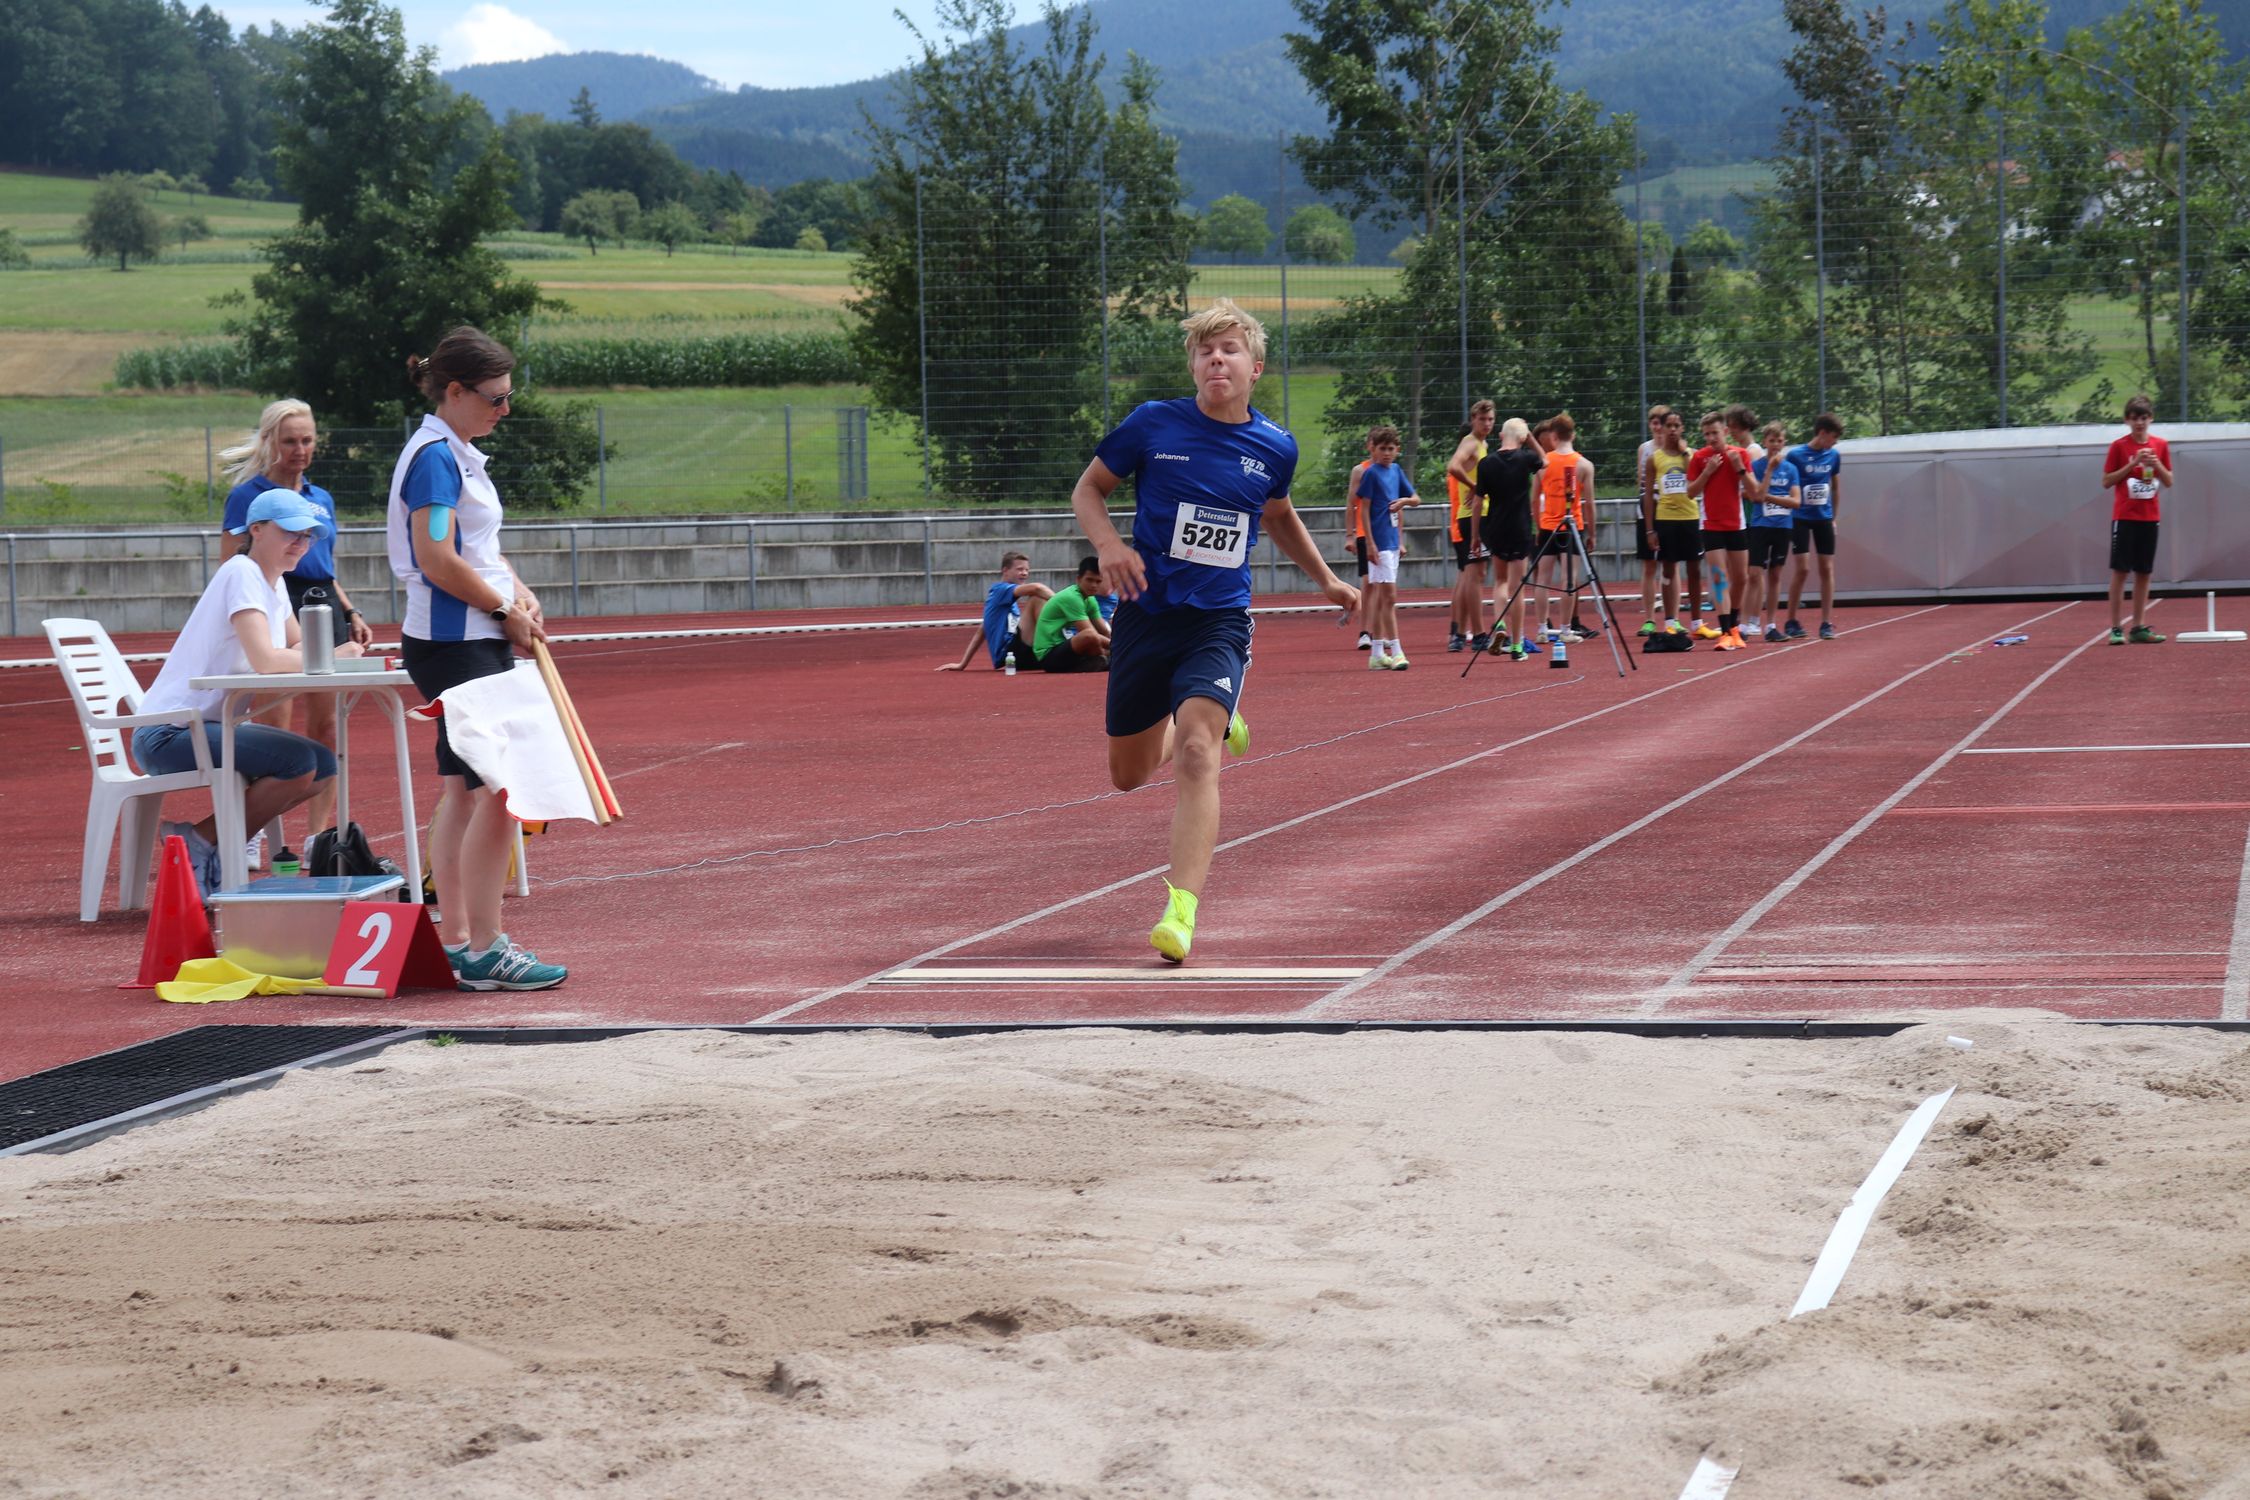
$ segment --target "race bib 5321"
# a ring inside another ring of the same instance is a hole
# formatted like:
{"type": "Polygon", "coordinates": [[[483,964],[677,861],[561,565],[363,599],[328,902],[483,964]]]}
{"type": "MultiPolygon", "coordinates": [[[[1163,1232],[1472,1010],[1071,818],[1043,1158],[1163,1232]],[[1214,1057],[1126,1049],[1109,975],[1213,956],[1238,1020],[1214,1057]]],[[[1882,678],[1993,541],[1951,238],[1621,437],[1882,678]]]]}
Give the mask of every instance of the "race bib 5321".
{"type": "Polygon", "coordinates": [[[1214,567],[1237,568],[1245,564],[1250,517],[1246,513],[1230,509],[1183,504],[1176,510],[1175,529],[1169,555],[1176,559],[1214,567]]]}

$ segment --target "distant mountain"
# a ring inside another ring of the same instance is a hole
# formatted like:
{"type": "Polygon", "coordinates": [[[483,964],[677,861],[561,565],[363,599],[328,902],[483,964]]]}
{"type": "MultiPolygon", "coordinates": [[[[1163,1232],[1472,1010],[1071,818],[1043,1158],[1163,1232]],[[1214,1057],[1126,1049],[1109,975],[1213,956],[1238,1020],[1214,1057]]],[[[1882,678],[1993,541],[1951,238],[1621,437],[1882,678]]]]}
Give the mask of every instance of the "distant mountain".
{"type": "MultiPolygon", "coordinates": [[[[1639,122],[1643,147],[1659,161],[1736,162],[1765,154],[1791,95],[1778,65],[1792,43],[1775,0],[1701,0],[1691,8],[1666,0],[1558,0],[1549,16],[1561,33],[1556,62],[1560,80],[1639,122]]],[[[851,83],[804,89],[724,89],[680,64],[610,53],[585,53],[454,70],[445,79],[485,100],[497,119],[510,108],[562,115],[581,84],[589,89],[606,119],[639,118],[694,164],[738,172],[753,183],[775,188],[810,177],[852,178],[868,170],[861,105],[881,121],[896,121],[897,72],[851,83]]],[[[1304,28],[1290,0],[1090,0],[1113,86],[1131,52],[1149,60],[1159,71],[1158,117],[1182,142],[1181,163],[1193,205],[1233,191],[1270,201],[1276,187],[1280,137],[1321,131],[1326,121],[1286,57],[1281,35],[1304,28]]],[[[2250,0],[2202,0],[2238,56],[2250,49],[2250,0]]],[[[2050,0],[2049,40],[2110,13],[2116,0],[2050,0]]],[[[1940,8],[1943,0],[1907,0],[1891,9],[1894,28],[1940,8]]],[[[1044,25],[1034,22],[1012,33],[1027,48],[1041,45],[1044,25]]],[[[1292,199],[1304,189],[1292,171],[1288,191],[1292,199]]]]}
{"type": "Polygon", "coordinates": [[[511,113],[540,114],[552,119],[567,118],[571,103],[581,88],[588,90],[603,120],[624,121],[667,106],[683,104],[724,90],[722,85],[679,63],[651,56],[608,52],[579,52],[519,61],[471,65],[447,71],[440,76],[451,88],[478,97],[496,122],[511,113]]]}

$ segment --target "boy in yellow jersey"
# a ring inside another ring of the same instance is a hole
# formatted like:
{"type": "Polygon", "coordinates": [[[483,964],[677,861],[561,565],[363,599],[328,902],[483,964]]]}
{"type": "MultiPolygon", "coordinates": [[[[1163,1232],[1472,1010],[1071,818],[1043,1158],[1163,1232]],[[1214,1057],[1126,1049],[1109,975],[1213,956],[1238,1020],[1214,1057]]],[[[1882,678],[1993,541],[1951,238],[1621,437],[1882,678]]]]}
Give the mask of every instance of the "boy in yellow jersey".
{"type": "Polygon", "coordinates": [[[1701,630],[1701,512],[1699,502],[1688,493],[1687,470],[1689,455],[1684,446],[1684,416],[1668,411],[1644,469],[1642,492],[1644,543],[1656,553],[1661,574],[1662,607],[1669,631],[1701,630]],[[1680,608],[1684,572],[1689,621],[1683,625],[1680,608]]]}
{"type": "Polygon", "coordinates": [[[1475,501],[1475,467],[1487,452],[1487,441],[1496,421],[1496,408],[1491,400],[1480,400],[1471,407],[1468,424],[1445,468],[1449,508],[1449,535],[1458,572],[1454,596],[1448,650],[1455,653],[1467,647],[1482,651],[1489,642],[1483,616],[1483,592],[1489,562],[1479,532],[1479,511],[1475,501]]]}
{"type": "Polygon", "coordinates": [[[1636,462],[1636,478],[1641,498],[1641,521],[1636,533],[1636,556],[1642,567],[1642,596],[1644,621],[1637,634],[1644,637],[1654,634],[1660,628],[1658,611],[1660,567],[1651,501],[1649,464],[1651,455],[1660,444],[1665,422],[1672,412],[1668,406],[1659,403],[1649,409],[1647,417],[1649,436],[1639,447],[1636,462]]]}

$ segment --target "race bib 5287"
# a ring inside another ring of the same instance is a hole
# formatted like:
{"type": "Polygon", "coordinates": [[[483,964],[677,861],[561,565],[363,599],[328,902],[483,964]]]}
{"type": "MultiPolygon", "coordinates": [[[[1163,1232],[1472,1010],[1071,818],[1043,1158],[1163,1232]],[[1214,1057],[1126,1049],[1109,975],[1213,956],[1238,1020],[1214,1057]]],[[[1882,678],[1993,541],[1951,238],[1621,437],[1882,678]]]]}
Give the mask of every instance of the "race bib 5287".
{"type": "Polygon", "coordinates": [[[1234,568],[1246,562],[1249,515],[1236,510],[1195,505],[1180,505],[1176,511],[1174,535],[1169,553],[1172,558],[1208,566],[1234,568]]]}

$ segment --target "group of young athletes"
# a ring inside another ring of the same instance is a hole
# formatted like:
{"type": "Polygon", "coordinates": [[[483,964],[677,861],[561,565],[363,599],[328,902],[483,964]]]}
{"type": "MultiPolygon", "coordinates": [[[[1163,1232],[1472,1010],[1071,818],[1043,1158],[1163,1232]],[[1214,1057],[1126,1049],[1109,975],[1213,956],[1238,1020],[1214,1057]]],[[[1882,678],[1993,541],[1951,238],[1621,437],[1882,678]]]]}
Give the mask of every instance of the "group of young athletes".
{"type": "MultiPolygon", "coordinates": [[[[1712,641],[1718,650],[1743,650],[1751,639],[1794,640],[1810,634],[1797,615],[1817,562],[1821,639],[1832,639],[1842,423],[1830,413],[1815,418],[1811,439],[1793,447],[1781,422],[1763,424],[1741,404],[1706,413],[1699,423],[1701,446],[1688,450],[1683,415],[1659,404],[1648,413],[1649,436],[1637,453],[1636,555],[1642,566],[1642,635],[1712,641]],[[1711,557],[1712,611],[1705,617],[1705,557],[1711,557]]],[[[1446,467],[1450,541],[1458,571],[1448,635],[1449,651],[1500,649],[1517,661],[1540,653],[1559,601],[1568,600],[1568,618],[1559,630],[1582,640],[1599,633],[1580,619],[1577,536],[1589,542],[1595,466],[1577,450],[1576,421],[1566,412],[1531,425],[1516,417],[1497,425],[1495,403],[1479,401],[1446,467]],[[1542,593],[1540,629],[1529,628],[1529,594],[1542,593]],[[1516,603],[1504,621],[1492,617],[1512,596],[1516,603]]],[[[1374,671],[1405,669],[1394,613],[1400,511],[1421,502],[1398,465],[1398,430],[1379,425],[1368,434],[1368,458],[1353,469],[1347,486],[1349,530],[1366,589],[1358,646],[1374,671]]]]}
{"type": "MultiPolygon", "coordinates": [[[[1292,434],[1251,404],[1266,354],[1263,326],[1223,298],[1182,322],[1194,396],[1142,404],[1102,439],[1072,492],[1073,513],[1096,551],[1080,588],[1119,597],[1109,636],[1106,718],[1108,773],[1120,791],[1144,786],[1169,765],[1175,789],[1164,909],[1148,940],[1167,961],[1188,957],[1218,840],[1221,758],[1246,752],[1250,730],[1240,711],[1252,643],[1250,554],[1262,525],[1329,602],[1360,621],[1373,668],[1405,669],[1395,609],[1400,510],[1420,502],[1399,463],[1400,433],[1385,425],[1368,433],[1368,459],[1351,472],[1352,532],[1367,585],[1364,596],[1333,573],[1290,498],[1299,454],[1292,434]],[[1135,489],[1130,535],[1120,535],[1108,512],[1113,493],[1129,478],[1135,489]]],[[[1823,413],[1802,445],[1738,404],[1701,417],[1701,446],[1689,452],[1681,415],[1656,406],[1637,462],[1645,637],[1713,640],[1720,650],[1808,634],[1796,616],[1810,558],[1818,564],[1821,639],[1832,638],[1842,422],[1823,413]],[[1707,618],[1701,592],[1706,555],[1722,607],[1707,618]],[[1782,571],[1795,559],[1785,615],[1782,571]]],[[[1483,597],[1490,578],[1506,600],[1535,556],[1566,595],[1596,478],[1567,412],[1532,427],[1517,417],[1497,426],[1492,402],[1478,402],[1447,470],[1460,583],[1452,624],[1457,649],[1491,649],[1496,638],[1519,660],[1535,650],[1522,597],[1497,638],[1483,597]]],[[[2155,493],[2172,481],[2169,450],[2148,434],[2149,404],[2138,396],[2126,409],[2133,431],[2110,449],[2103,470],[2119,506],[2112,533],[2114,643],[2159,639],[2142,624],[2155,545],[2155,493]],[[2132,635],[2116,614],[2121,576],[2138,577],[2132,635]]]]}

